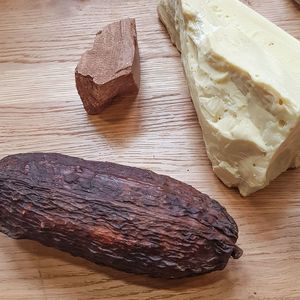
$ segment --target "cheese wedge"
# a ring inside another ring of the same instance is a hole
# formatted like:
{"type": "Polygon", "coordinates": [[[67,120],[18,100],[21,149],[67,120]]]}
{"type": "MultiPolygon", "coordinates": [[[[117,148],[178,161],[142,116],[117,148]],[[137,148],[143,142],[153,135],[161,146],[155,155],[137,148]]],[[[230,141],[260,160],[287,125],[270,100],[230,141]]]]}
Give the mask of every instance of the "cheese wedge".
{"type": "Polygon", "coordinates": [[[202,129],[208,156],[211,161],[214,172],[228,187],[237,187],[242,195],[246,196],[266,186],[274,179],[289,168],[298,167],[300,163],[300,42],[237,0],[161,0],[158,9],[160,19],[165,25],[173,42],[181,52],[185,71],[190,91],[202,129]]]}

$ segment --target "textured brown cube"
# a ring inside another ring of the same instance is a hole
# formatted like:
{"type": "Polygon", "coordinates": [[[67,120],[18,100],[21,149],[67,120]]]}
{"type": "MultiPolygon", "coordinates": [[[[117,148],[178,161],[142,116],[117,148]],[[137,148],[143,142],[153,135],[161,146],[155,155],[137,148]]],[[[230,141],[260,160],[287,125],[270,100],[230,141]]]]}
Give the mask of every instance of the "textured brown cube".
{"type": "Polygon", "coordinates": [[[139,89],[140,66],[137,39],[135,19],[125,19],[118,22],[113,23],[107,26],[97,34],[92,49],[85,52],[82,56],[76,68],[75,74],[76,82],[76,86],[85,108],[88,114],[98,114],[109,104],[114,97],[129,94],[138,93],[139,89]]]}

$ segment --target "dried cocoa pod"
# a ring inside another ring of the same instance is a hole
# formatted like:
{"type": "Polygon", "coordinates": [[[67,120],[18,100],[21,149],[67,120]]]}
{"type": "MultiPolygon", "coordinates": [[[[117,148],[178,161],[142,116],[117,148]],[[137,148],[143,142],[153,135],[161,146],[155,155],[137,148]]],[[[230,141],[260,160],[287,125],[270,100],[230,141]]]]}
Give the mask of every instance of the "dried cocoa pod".
{"type": "Polygon", "coordinates": [[[166,176],[156,174],[150,171],[106,162],[94,162],[58,154],[48,154],[37,153],[8,156],[0,161],[0,230],[12,238],[36,240],[45,245],[53,247],[87,259],[98,264],[102,264],[132,273],[147,274],[155,277],[176,278],[211,272],[225,267],[230,257],[239,258],[243,252],[235,245],[238,237],[238,228],[234,221],[220,204],[188,185],[166,176]]]}

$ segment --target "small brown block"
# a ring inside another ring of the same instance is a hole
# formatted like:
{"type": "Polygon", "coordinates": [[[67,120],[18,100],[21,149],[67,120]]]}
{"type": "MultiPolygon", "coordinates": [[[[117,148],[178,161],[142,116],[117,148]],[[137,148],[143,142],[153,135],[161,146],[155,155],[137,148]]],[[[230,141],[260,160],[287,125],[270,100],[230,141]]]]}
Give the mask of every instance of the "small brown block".
{"type": "Polygon", "coordinates": [[[85,52],[82,56],[76,68],[75,72],[76,86],[85,108],[88,114],[98,114],[109,104],[114,97],[129,94],[133,94],[138,93],[140,80],[140,66],[137,39],[135,19],[126,19],[113,23],[107,26],[97,34],[92,49],[85,52]]]}

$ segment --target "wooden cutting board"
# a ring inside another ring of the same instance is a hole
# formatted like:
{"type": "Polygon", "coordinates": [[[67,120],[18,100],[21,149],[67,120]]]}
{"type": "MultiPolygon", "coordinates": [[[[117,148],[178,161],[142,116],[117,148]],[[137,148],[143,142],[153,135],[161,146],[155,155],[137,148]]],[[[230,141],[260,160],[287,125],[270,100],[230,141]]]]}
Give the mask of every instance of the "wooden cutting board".
{"type": "MultiPolygon", "coordinates": [[[[153,300],[168,299],[300,299],[300,170],[289,171],[281,176],[267,188],[246,199],[240,197],[238,193],[225,187],[213,174],[205,152],[201,132],[187,88],[179,56],[157,18],[155,1],[141,0],[1,0],[0,8],[0,158],[12,153],[38,151],[53,151],[95,160],[107,160],[150,169],[176,178],[190,184],[220,201],[236,219],[240,229],[239,245],[244,249],[244,256],[238,261],[231,261],[224,271],[188,279],[169,281],[128,274],[91,263],[29,241],[15,241],[0,234],[0,299],[149,299],[153,300]],[[91,46],[95,33],[105,25],[124,17],[136,17],[137,21],[141,59],[142,88],[137,99],[124,99],[99,116],[89,117],[83,109],[74,85],[74,69],[83,51],[91,46]]],[[[300,9],[290,0],[252,0],[247,3],[300,40],[300,9]]]]}

